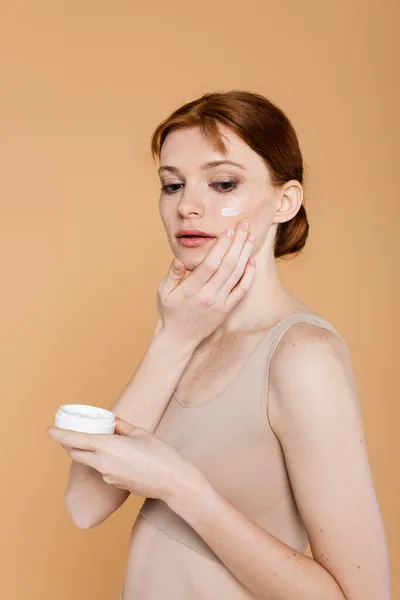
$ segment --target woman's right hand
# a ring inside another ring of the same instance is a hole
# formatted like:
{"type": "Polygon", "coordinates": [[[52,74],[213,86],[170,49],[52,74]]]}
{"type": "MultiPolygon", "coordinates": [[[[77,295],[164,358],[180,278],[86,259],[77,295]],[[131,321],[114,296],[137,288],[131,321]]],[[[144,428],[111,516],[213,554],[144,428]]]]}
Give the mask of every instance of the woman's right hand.
{"type": "Polygon", "coordinates": [[[228,237],[225,231],[202,261],[188,276],[184,278],[186,272],[185,265],[178,259],[174,259],[167,275],[163,278],[158,286],[157,303],[159,318],[156,331],[164,330],[176,342],[194,350],[201,341],[212,334],[249,290],[255,273],[255,263],[248,262],[255,243],[249,241],[250,233],[241,227],[242,223],[239,223],[232,237],[228,237]]]}

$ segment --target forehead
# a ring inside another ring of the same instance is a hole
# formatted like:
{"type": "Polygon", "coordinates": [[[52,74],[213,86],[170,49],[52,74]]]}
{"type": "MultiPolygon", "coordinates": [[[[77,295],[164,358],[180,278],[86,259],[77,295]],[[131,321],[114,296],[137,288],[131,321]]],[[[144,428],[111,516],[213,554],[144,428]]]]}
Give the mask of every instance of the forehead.
{"type": "Polygon", "coordinates": [[[227,156],[216,150],[208,140],[203,136],[199,127],[193,127],[175,130],[168,134],[163,144],[160,155],[160,166],[167,165],[180,166],[185,165],[190,166],[194,165],[199,166],[207,161],[227,159],[232,160],[241,164],[247,168],[256,168],[265,170],[266,166],[262,158],[243,140],[230,129],[218,123],[218,128],[223,136],[223,141],[227,149],[227,156]]]}

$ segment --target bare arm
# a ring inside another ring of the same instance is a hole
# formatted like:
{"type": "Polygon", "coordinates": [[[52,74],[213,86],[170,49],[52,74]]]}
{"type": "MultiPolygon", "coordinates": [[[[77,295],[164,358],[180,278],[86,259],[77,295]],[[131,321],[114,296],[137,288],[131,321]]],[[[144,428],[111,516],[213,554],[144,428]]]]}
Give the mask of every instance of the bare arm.
{"type": "Polygon", "coordinates": [[[276,349],[271,363],[265,416],[281,443],[294,497],[310,543],[313,559],[294,549],[290,539],[280,540],[235,508],[227,499],[223,498],[196,468],[197,480],[187,475],[175,479],[168,501],[169,507],[189,524],[216,554],[225,566],[251,593],[253,599],[264,600],[391,600],[391,584],[390,561],[385,529],[373,482],[364,434],[361,409],[349,353],[341,339],[331,331],[320,332],[315,324],[298,323],[286,333],[276,349]]]}
{"type": "MultiPolygon", "coordinates": [[[[185,348],[176,344],[162,331],[156,330],[143,359],[135,374],[116,403],[109,409],[118,417],[150,432],[154,433],[176,386],[192,356],[194,349],[193,345],[185,348]]],[[[119,507],[129,497],[129,492],[105,483],[100,473],[88,466],[72,462],[65,499],[65,506],[77,526],[84,529],[94,527],[102,522],[119,507]]]]}
{"type": "MultiPolygon", "coordinates": [[[[249,289],[254,276],[255,264],[249,261],[254,242],[243,223],[239,222],[235,236],[223,234],[191,275],[181,282],[186,270],[181,260],[177,265],[174,260],[167,276],[163,279],[158,288],[158,308],[163,317],[163,326],[158,325],[143,360],[134,376],[117,402],[111,408],[115,415],[132,424],[154,433],[175,388],[190,360],[197,345],[214,332],[249,289]]],[[[72,464],[65,500],[66,507],[75,523],[82,528],[90,528],[102,522],[126,500],[130,493],[104,482],[99,472],[81,464],[72,464]]]]}

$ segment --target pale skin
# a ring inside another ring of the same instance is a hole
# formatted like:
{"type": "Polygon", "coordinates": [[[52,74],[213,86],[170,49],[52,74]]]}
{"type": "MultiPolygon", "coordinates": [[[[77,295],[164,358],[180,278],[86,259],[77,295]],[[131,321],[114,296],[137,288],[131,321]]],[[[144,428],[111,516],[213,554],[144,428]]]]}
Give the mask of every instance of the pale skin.
{"type": "MultiPolygon", "coordinates": [[[[368,462],[359,401],[347,349],[334,334],[305,323],[299,323],[287,332],[275,352],[271,363],[269,386],[269,416],[271,424],[282,445],[295,498],[309,538],[314,560],[296,551],[253,523],[220,496],[201,473],[154,434],[119,419],[117,435],[92,435],[49,428],[49,435],[65,447],[75,462],[90,466],[102,475],[106,484],[143,496],[160,498],[195,529],[237,579],[261,600],[387,600],[391,599],[389,561],[385,533],[368,462]]],[[[160,164],[176,166],[180,172],[160,171],[161,183],[174,185],[175,193],[160,195],[160,212],[173,252],[193,275],[216,244],[232,247],[221,235],[224,230],[246,219],[257,237],[252,253],[257,261],[254,271],[244,270],[249,283],[243,298],[218,323],[216,319],[201,336],[195,327],[182,329],[182,339],[196,336],[196,348],[206,353],[234,332],[243,334],[266,328],[292,312],[312,312],[283,286],[277,275],[273,253],[273,242],[277,224],[293,217],[301,206],[303,190],[299,182],[291,181],[277,189],[272,186],[266,165],[256,153],[226,128],[221,127],[229,142],[228,156],[219,155],[202,137],[198,129],[176,131],[168,135],[161,151],[160,164]],[[226,180],[233,176],[242,182],[232,194],[242,194],[243,211],[240,217],[222,217],[213,182],[226,180]],[[180,227],[195,227],[220,237],[199,248],[181,248],[173,236],[180,227]],[[208,161],[227,159],[240,163],[245,169],[226,165],[203,171],[200,167],[208,161]]],[[[159,328],[168,327],[168,309],[166,300],[165,319],[160,319],[159,328]]]]}
{"type": "Polygon", "coordinates": [[[251,288],[241,302],[233,309],[208,341],[211,345],[216,340],[231,332],[251,331],[267,327],[295,309],[312,312],[284,286],[278,277],[273,252],[273,244],[278,224],[290,220],[299,211],[303,198],[303,189],[298,181],[292,180],[277,189],[272,186],[270,174],[262,158],[227,128],[221,126],[221,130],[229,141],[229,156],[224,156],[212,149],[197,128],[171,132],[167,137],[162,147],[160,159],[160,181],[169,191],[176,190],[173,194],[161,193],[159,205],[161,217],[174,255],[183,261],[188,271],[195,269],[214,242],[197,249],[181,248],[174,235],[179,227],[194,227],[218,235],[227,227],[235,228],[240,221],[247,220],[256,236],[254,251],[257,266],[251,288]],[[243,210],[240,216],[222,216],[221,207],[231,203],[239,197],[243,210]],[[228,165],[222,165],[203,171],[200,166],[212,161],[219,161],[228,159],[243,165],[243,169],[228,165]],[[239,185],[228,192],[219,192],[215,190],[228,188],[217,183],[236,179],[239,185]],[[180,170],[180,175],[162,169],[167,166],[177,166],[180,170]]]}

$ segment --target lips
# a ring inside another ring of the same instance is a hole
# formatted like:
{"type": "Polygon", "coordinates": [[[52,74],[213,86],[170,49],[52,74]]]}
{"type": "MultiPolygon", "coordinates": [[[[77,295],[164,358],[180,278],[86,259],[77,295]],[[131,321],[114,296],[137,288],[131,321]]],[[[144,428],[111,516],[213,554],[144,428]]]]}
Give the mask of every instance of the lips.
{"type": "Polygon", "coordinates": [[[176,233],[176,237],[179,238],[185,237],[188,238],[198,238],[200,237],[205,238],[212,238],[216,236],[214,236],[205,232],[201,230],[188,228],[182,228],[176,233]]]}
{"type": "Polygon", "coordinates": [[[207,237],[198,236],[188,237],[182,236],[177,239],[177,243],[181,246],[187,248],[197,248],[207,244],[214,239],[214,237],[206,236],[207,237]]]}

